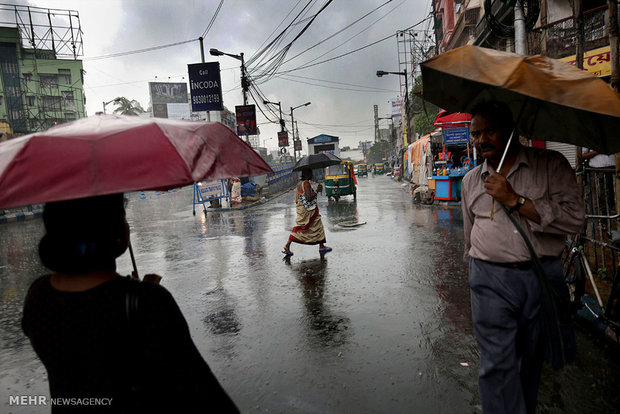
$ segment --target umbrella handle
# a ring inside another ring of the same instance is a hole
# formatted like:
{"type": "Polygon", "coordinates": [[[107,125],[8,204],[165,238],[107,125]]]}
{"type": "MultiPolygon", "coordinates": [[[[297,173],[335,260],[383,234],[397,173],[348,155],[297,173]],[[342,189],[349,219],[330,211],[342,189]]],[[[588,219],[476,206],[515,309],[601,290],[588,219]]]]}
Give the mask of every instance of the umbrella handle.
{"type": "Polygon", "coordinates": [[[516,124],[507,143],[501,159],[496,172],[501,175],[501,169],[508,151],[510,147],[514,134],[516,130],[516,124]]]}
{"type": "Polygon", "coordinates": [[[516,120],[514,124],[514,127],[510,137],[507,143],[503,154],[499,164],[496,172],[501,175],[501,169],[507,153],[509,148],[511,144],[512,139],[517,129],[518,124],[521,119],[521,117],[523,114],[526,104],[528,100],[526,98],[521,106],[519,113],[516,120]]]}
{"type": "Polygon", "coordinates": [[[139,276],[135,259],[131,242],[130,238],[128,241],[128,247],[132,263],[133,267],[132,277],[139,280],[139,276]]]}

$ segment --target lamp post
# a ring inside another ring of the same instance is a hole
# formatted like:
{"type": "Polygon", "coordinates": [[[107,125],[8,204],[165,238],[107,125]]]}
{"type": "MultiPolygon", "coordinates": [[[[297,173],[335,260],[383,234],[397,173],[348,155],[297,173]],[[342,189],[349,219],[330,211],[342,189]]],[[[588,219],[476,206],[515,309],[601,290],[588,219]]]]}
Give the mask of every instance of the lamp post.
{"type": "Polygon", "coordinates": [[[273,102],[265,100],[263,102],[264,104],[268,104],[277,105],[279,108],[279,122],[281,127],[281,131],[284,131],[284,121],[282,117],[282,113],[281,104],[280,102],[273,102]]]}
{"type": "Polygon", "coordinates": [[[408,80],[406,67],[403,72],[394,72],[384,71],[378,70],[376,73],[377,77],[381,77],[388,74],[393,74],[397,75],[404,76],[405,80],[405,87],[406,91],[405,98],[405,113],[407,133],[409,134],[409,112],[408,103],[409,99],[408,88],[408,80]]]}
{"type": "Polygon", "coordinates": [[[307,103],[294,107],[292,107],[290,108],[291,114],[291,118],[293,137],[293,142],[294,152],[293,150],[294,156],[294,161],[296,164],[297,159],[296,158],[296,153],[297,151],[295,149],[295,138],[294,121],[293,112],[294,110],[304,106],[307,106],[311,104],[311,102],[307,102],[307,103]]]}
{"type": "Polygon", "coordinates": [[[247,92],[249,88],[249,83],[247,78],[245,65],[244,62],[244,56],[243,52],[238,55],[226,53],[214,48],[210,48],[210,55],[215,56],[220,56],[225,55],[236,59],[241,61],[241,82],[243,95],[243,99],[244,105],[247,105],[247,92]]]}
{"type": "Polygon", "coordinates": [[[111,103],[118,103],[120,100],[120,98],[118,97],[106,102],[104,100],[103,105],[103,113],[106,114],[106,106],[111,103]]]}

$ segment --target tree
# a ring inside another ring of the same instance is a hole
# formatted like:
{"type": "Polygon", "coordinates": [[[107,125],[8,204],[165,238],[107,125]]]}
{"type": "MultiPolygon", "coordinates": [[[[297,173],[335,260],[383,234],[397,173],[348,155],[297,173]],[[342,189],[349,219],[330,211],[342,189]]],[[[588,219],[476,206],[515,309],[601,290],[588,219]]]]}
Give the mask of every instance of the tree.
{"type": "Polygon", "coordinates": [[[368,162],[371,164],[382,162],[384,157],[386,159],[392,150],[392,145],[387,141],[383,140],[374,143],[370,149],[368,155],[368,162]]]}
{"type": "Polygon", "coordinates": [[[436,114],[431,114],[421,113],[414,117],[414,131],[419,134],[424,135],[428,134],[434,131],[437,128],[432,124],[436,117],[436,114]]]}
{"type": "Polygon", "coordinates": [[[145,112],[138,101],[134,100],[130,100],[124,97],[117,97],[113,102],[113,104],[118,107],[113,112],[117,114],[128,115],[137,115],[145,112]]]}
{"type": "Polygon", "coordinates": [[[439,112],[440,108],[433,104],[422,99],[416,91],[421,91],[423,86],[421,75],[416,78],[409,102],[409,110],[414,122],[414,132],[423,135],[433,132],[435,129],[433,122],[436,116],[439,112]]]}

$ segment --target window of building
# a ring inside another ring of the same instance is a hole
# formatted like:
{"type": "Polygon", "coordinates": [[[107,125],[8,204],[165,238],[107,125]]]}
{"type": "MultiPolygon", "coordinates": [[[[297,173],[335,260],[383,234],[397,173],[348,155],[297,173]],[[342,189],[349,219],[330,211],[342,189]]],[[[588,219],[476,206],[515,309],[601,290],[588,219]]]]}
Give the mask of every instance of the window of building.
{"type": "Polygon", "coordinates": [[[40,79],[40,84],[41,88],[58,88],[58,75],[56,74],[41,74],[39,75],[40,79]]]}
{"type": "Polygon", "coordinates": [[[32,73],[24,73],[23,75],[25,83],[26,82],[32,82],[32,77],[33,77],[32,73]]]}
{"type": "Polygon", "coordinates": [[[71,108],[75,108],[75,102],[74,98],[73,91],[62,91],[62,94],[65,105],[71,108]]]}
{"type": "Polygon", "coordinates": [[[9,62],[3,62],[2,65],[2,69],[4,73],[19,73],[18,71],[18,67],[17,63],[9,62]]]}
{"type": "Polygon", "coordinates": [[[66,112],[65,115],[65,119],[68,121],[76,120],[77,118],[76,113],[74,112],[66,112]]]}
{"type": "Polygon", "coordinates": [[[59,96],[43,96],[43,108],[41,108],[45,111],[60,111],[61,107],[61,97],[59,96]]]}
{"type": "Polygon", "coordinates": [[[20,88],[16,86],[6,86],[5,89],[6,95],[10,97],[16,97],[20,96],[20,88]]]}
{"type": "Polygon", "coordinates": [[[0,94],[0,106],[2,106],[4,101],[3,98],[2,94],[1,96],[0,94]]]}
{"type": "Polygon", "coordinates": [[[11,119],[14,120],[18,120],[23,118],[23,111],[20,109],[11,109],[10,111],[11,119]]]}
{"type": "Polygon", "coordinates": [[[72,82],[71,71],[70,69],[59,69],[59,82],[62,84],[67,85],[71,85],[72,82]]]}
{"type": "Polygon", "coordinates": [[[35,106],[35,96],[27,96],[26,98],[28,107],[29,106],[35,106]]]}

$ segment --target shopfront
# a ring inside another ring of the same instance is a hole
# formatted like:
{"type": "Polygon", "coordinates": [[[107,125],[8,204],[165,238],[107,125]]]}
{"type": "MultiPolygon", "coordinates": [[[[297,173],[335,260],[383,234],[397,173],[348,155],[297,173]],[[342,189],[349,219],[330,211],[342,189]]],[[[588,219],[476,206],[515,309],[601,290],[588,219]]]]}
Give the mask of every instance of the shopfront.
{"type": "Polygon", "coordinates": [[[441,111],[434,124],[441,129],[441,146],[437,145],[433,146],[435,150],[433,155],[432,178],[435,189],[435,199],[442,201],[460,201],[462,180],[469,170],[476,165],[475,149],[470,144],[469,126],[472,118],[469,114],[449,114],[441,111]]]}

